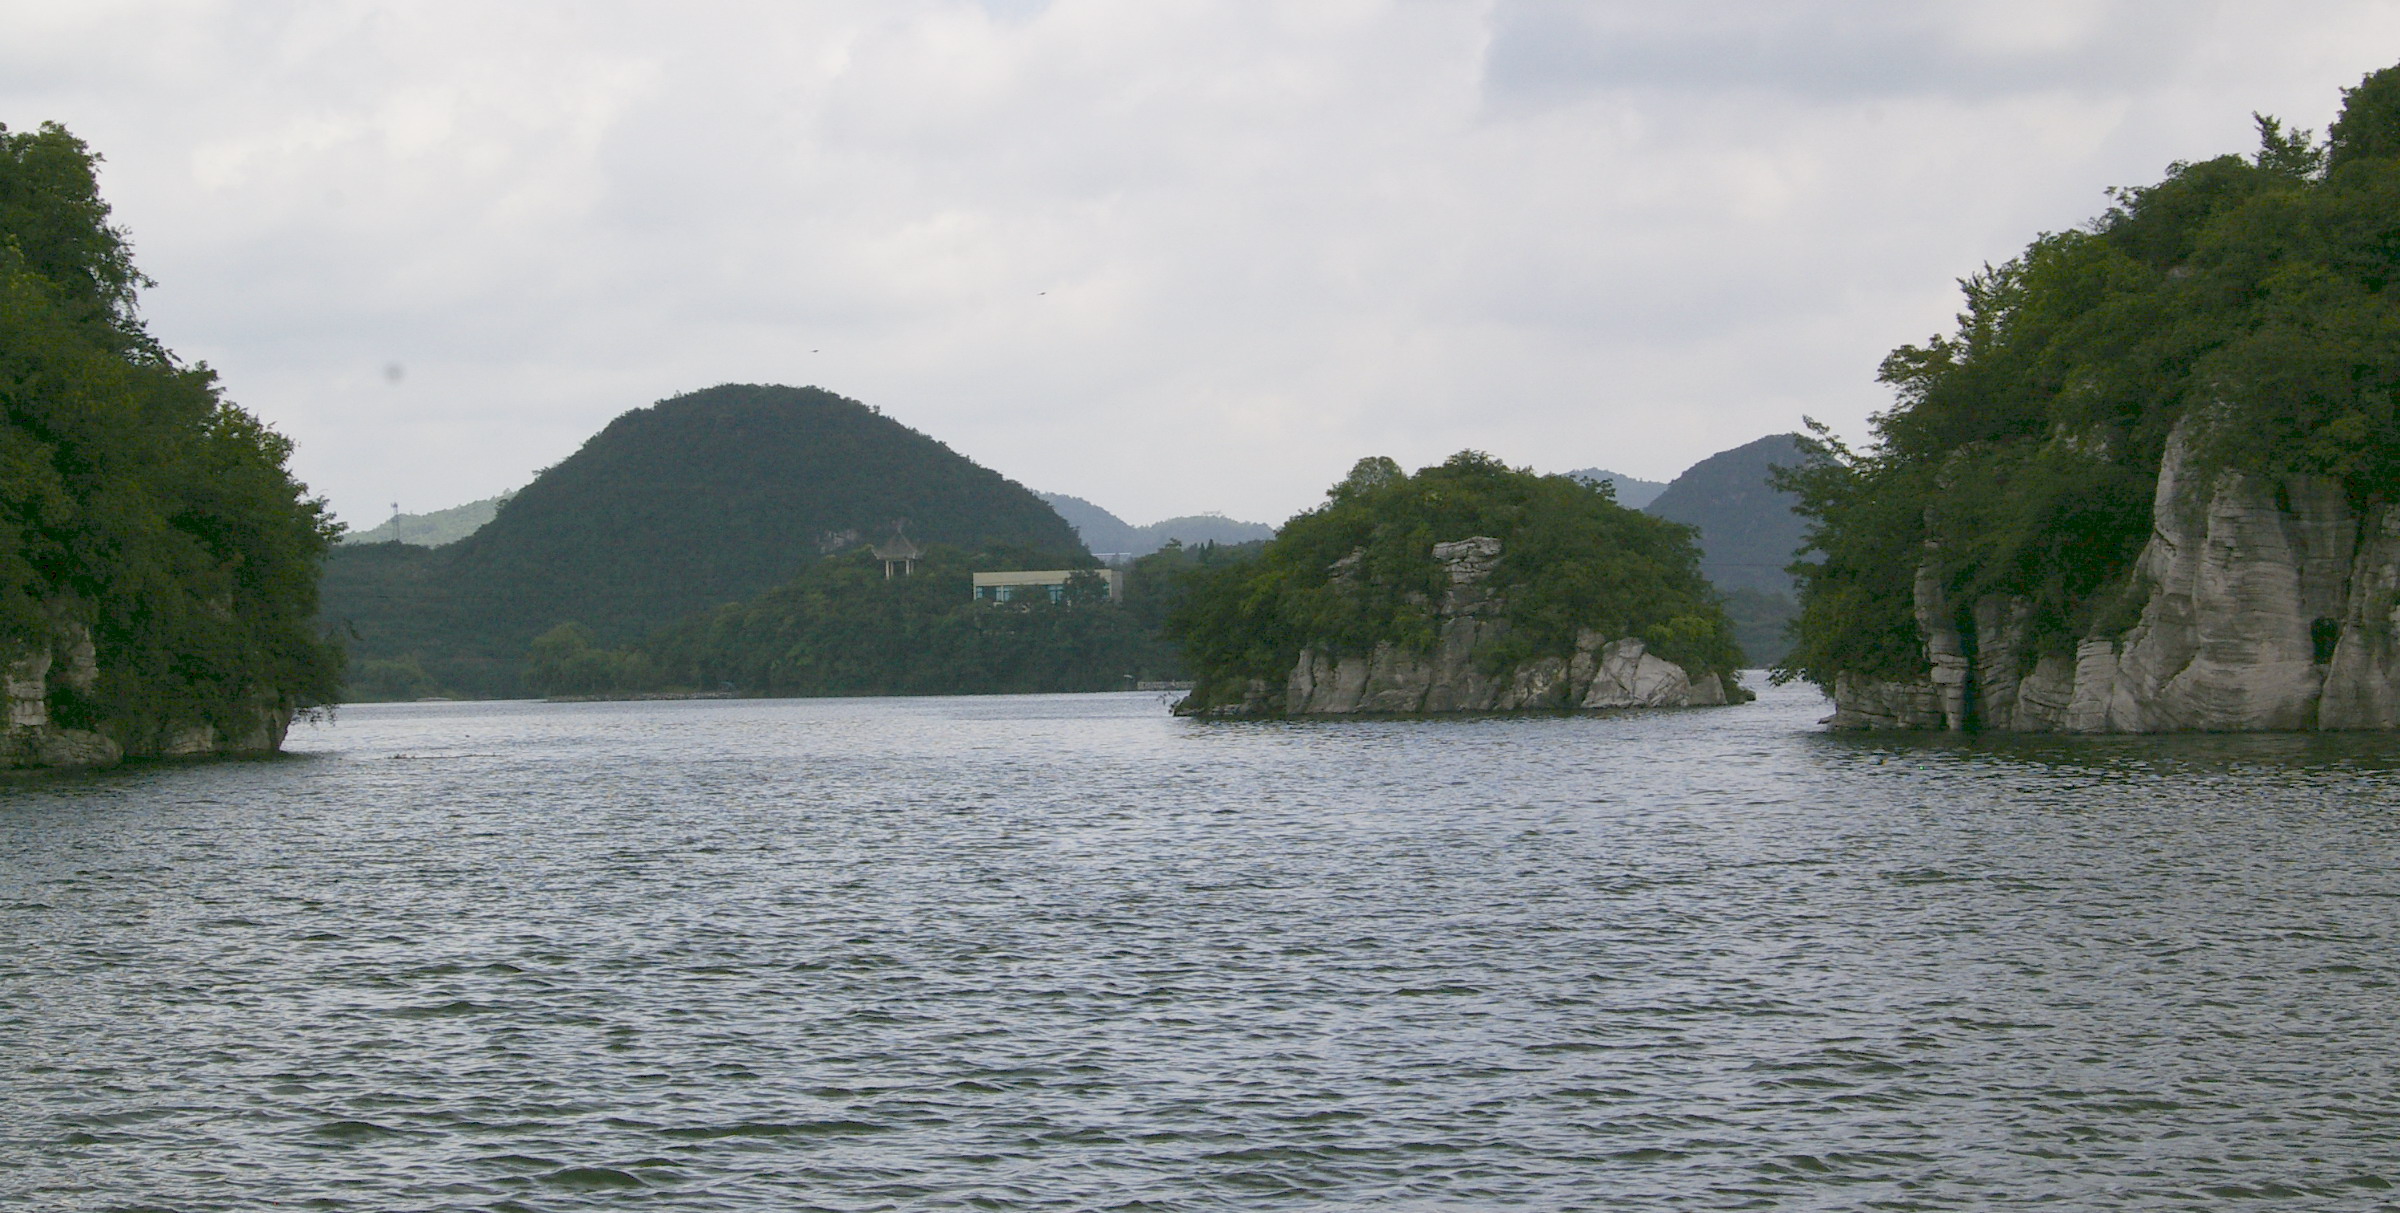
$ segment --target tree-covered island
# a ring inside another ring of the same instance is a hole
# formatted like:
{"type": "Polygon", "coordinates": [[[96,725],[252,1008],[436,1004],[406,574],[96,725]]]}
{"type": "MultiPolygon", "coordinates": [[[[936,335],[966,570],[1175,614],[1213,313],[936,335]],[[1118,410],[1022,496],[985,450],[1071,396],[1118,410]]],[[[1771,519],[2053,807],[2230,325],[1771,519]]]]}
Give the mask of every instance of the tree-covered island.
{"type": "Polygon", "coordinates": [[[96,186],[94,153],[62,127],[47,123],[30,133],[0,129],[0,637],[8,710],[0,767],[107,765],[123,757],[268,752],[278,747],[295,710],[332,700],[340,685],[340,653],[321,639],[314,623],[319,565],[338,527],[285,469],[291,444],[225,398],[211,370],[181,362],[144,328],[135,304],[146,283],[96,186]]]}
{"type": "Polygon", "coordinates": [[[1893,351],[1880,372],[1898,398],[1861,451],[1820,435],[1821,460],[1788,476],[1812,522],[1794,648],[1779,669],[1834,694],[1838,725],[2095,732],[2400,727],[2400,220],[2400,67],[2374,73],[2351,91],[2325,142],[2261,116],[2255,153],[2174,165],[2158,183],[2113,192],[2114,205],[2082,229],[2040,236],[2018,258],[1968,277],[1957,332],[1893,351]]]}
{"type": "Polygon", "coordinates": [[[1743,661],[1719,598],[1701,576],[1691,529],[1619,507],[1609,485],[1515,469],[1477,452],[1408,474],[1387,458],[1362,459],[1319,508],[1290,520],[1256,558],[1195,575],[1167,624],[1196,685],[1179,712],[1212,715],[1322,715],[1702,705],[1744,701],[1750,695],[1733,678],[1743,661]]]}

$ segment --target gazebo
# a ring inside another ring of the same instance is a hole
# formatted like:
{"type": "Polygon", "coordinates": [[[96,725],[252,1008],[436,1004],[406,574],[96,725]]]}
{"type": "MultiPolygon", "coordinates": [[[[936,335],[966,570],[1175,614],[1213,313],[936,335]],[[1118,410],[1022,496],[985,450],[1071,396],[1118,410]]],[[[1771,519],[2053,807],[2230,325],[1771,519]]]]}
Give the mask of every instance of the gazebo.
{"type": "Polygon", "coordinates": [[[905,536],[905,521],[895,522],[891,537],[873,548],[874,557],[883,562],[886,579],[893,579],[897,565],[899,577],[912,575],[914,563],[923,556],[923,550],[905,536]]]}

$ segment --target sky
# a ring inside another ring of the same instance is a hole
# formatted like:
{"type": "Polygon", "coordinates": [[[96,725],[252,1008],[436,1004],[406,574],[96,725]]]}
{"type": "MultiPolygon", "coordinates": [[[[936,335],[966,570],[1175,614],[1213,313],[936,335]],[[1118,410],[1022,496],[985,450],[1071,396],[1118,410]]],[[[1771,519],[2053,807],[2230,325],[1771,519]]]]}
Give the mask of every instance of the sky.
{"type": "Polygon", "coordinates": [[[103,188],[154,285],[142,304],[153,333],[295,442],[294,471],[359,527],[516,488],[630,408],[722,382],[812,384],[862,401],[1032,488],[1086,497],[1137,523],[1207,510],[1273,523],[1310,506],[1362,455],[1422,466],[1469,447],[1545,472],[1593,466],[1662,481],[1704,456],[1817,418],[1855,439],[1888,398],[1873,376],[1884,352],[1950,327],[1958,278],[2105,209],[2107,188],[2155,181],[2170,163],[2254,149],[2253,110],[2323,131],[2345,86],[2400,59],[2400,1],[2010,0],[1683,3],[1534,0],[689,0],[685,3],[405,0],[0,0],[0,123],[62,122],[104,156],[103,188]]]}

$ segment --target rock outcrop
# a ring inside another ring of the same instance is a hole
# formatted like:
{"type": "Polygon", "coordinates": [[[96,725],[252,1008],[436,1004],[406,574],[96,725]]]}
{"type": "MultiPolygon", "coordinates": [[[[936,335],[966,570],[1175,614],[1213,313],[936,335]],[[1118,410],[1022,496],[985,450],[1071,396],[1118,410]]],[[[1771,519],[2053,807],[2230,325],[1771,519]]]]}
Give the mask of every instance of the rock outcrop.
{"type": "MultiPolygon", "coordinates": [[[[1438,602],[1427,603],[1435,618],[1435,643],[1421,653],[1384,642],[1366,654],[1337,655],[1318,645],[1303,650],[1286,680],[1280,708],[1286,716],[1442,713],[1711,706],[1747,701],[1752,695],[1727,672],[1691,671],[1657,656],[1638,638],[1610,638],[1589,629],[1579,634],[1572,655],[1540,656],[1495,673],[1487,670],[1480,656],[1509,632],[1504,600],[1484,584],[1503,554],[1501,540],[1480,536],[1434,545],[1431,555],[1445,567],[1448,583],[1438,602]]],[[[1270,704],[1249,699],[1235,715],[1272,711],[1270,704]]],[[[1353,576],[1346,560],[1335,565],[1335,577],[1353,576]]]]}
{"type": "Polygon", "coordinates": [[[2154,498],[2154,529],[2122,591],[2140,604],[2138,621],[2121,632],[2087,635],[2069,645],[2034,641],[2025,602],[1995,596],[1961,611],[1943,595],[1939,551],[1929,551],[1919,569],[1915,606],[1925,675],[1900,682],[1842,675],[1834,688],[1833,727],[2096,733],[2396,728],[2400,718],[2400,507],[2376,502],[2357,513],[2340,483],[2318,476],[2267,477],[2231,469],[2207,475],[2198,467],[2188,418],[2169,438],[2154,498]]]}
{"type": "Polygon", "coordinates": [[[53,691],[86,696],[101,677],[89,629],[80,623],[59,616],[53,619],[47,636],[31,643],[20,641],[0,649],[0,692],[6,696],[7,724],[0,736],[0,770],[95,768],[114,766],[128,757],[189,757],[272,753],[280,747],[293,716],[288,709],[263,699],[248,710],[244,727],[230,732],[210,723],[185,721],[101,721],[93,728],[70,727],[53,718],[53,691]]]}

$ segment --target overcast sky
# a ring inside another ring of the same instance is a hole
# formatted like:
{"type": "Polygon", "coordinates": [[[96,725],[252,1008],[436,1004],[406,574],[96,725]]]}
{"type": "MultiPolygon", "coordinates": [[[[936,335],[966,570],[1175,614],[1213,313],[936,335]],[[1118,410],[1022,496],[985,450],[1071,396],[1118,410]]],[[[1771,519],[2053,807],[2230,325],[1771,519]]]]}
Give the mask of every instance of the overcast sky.
{"type": "Polygon", "coordinates": [[[815,384],[869,403],[1031,487],[1085,496],[1136,522],[1207,509],[1273,522],[1309,505],[1362,454],[1418,465],[1470,446],[1547,472],[1597,464],[1650,479],[1814,415],[1855,436],[1886,399],[1871,377],[1882,352],[1949,325],[1957,277],[2102,209],[2105,187],[2153,181],[2170,161],[2251,149],[2253,109],[2322,130],[2346,85],[2400,59],[2400,4],[2389,0],[1628,3],[1533,0],[874,0],[858,3],[0,0],[0,123],[63,122],[107,157],[103,185],[153,279],[144,310],[166,344],[221,371],[232,397],[298,441],[297,472],[352,522],[444,507],[522,484],[624,410],[722,381],[815,384]]]}

